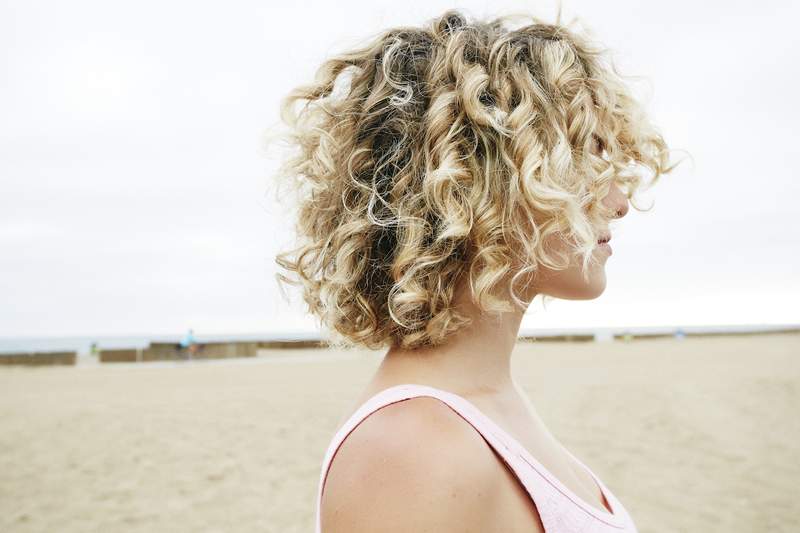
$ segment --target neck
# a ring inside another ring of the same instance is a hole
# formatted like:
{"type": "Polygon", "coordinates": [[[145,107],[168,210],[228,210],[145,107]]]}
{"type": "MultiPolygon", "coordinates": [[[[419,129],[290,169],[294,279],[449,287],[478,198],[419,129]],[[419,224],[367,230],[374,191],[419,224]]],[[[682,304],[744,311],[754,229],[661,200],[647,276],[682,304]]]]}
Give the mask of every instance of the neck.
{"type": "Polygon", "coordinates": [[[410,349],[393,346],[386,354],[376,376],[377,380],[395,383],[419,383],[442,388],[460,394],[473,396],[508,392],[514,385],[511,372],[511,354],[516,343],[522,318],[525,310],[517,308],[500,314],[482,313],[470,298],[469,288],[459,284],[454,303],[458,310],[470,317],[471,323],[450,336],[445,343],[437,346],[410,349]]]}

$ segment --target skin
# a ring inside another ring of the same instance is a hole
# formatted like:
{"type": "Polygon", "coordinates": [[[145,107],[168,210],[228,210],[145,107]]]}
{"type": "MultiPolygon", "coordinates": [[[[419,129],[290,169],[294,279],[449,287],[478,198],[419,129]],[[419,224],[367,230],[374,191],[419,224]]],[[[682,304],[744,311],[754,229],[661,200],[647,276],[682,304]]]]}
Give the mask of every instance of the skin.
{"type": "MultiPolygon", "coordinates": [[[[458,498],[442,496],[442,503],[429,510],[416,509],[412,516],[439,524],[434,530],[448,531],[443,524],[467,513],[485,513],[470,517],[452,531],[465,531],[468,524],[480,531],[544,531],[537,513],[525,490],[473,429],[438,400],[429,398],[415,398],[388,406],[371,415],[350,434],[341,447],[329,471],[323,498],[322,519],[326,532],[362,531],[354,524],[369,513],[352,502],[364,497],[374,502],[376,490],[395,483],[397,491],[419,492],[419,485],[411,489],[405,485],[419,466],[421,482],[432,477],[442,482],[423,484],[430,491],[451,483],[454,495],[461,486],[463,491],[458,498]],[[460,457],[468,457],[482,473],[480,485],[491,487],[492,500],[472,494],[474,484],[461,485],[458,479],[445,477],[466,462],[440,466],[442,454],[430,452],[438,443],[460,457]],[[387,478],[363,495],[366,480],[373,478],[376,467],[385,468],[387,478]],[[393,446],[419,450],[418,442],[429,442],[430,449],[389,456],[384,452],[393,446]],[[377,443],[386,447],[370,466],[369,458],[377,443]],[[414,435],[413,441],[397,444],[398,435],[414,435]],[[348,502],[359,508],[348,514],[348,502]],[[403,457],[394,464],[389,457],[403,457]],[[443,477],[437,478],[430,472],[441,472],[443,477]],[[451,508],[461,501],[462,508],[451,508]],[[359,471],[360,463],[368,471],[359,471]],[[419,420],[433,421],[426,425],[419,420]]],[[[604,497],[592,478],[566,455],[562,447],[545,425],[531,402],[514,380],[511,371],[511,358],[525,309],[490,316],[482,313],[471,300],[468,289],[462,280],[457,287],[456,305],[472,318],[472,325],[456,333],[443,345],[412,350],[394,347],[388,350],[380,365],[352,410],[383,389],[403,383],[424,384],[455,393],[471,402],[517,440],[553,474],[583,500],[601,510],[608,511],[604,497]]],[[[595,299],[605,291],[607,253],[598,247],[588,284],[583,278],[578,257],[562,271],[539,270],[518,293],[529,304],[538,293],[565,299],[595,299]]],[[[415,500],[391,493],[379,501],[398,501],[401,507],[376,510],[372,516],[373,521],[390,515],[407,516],[412,501],[434,501],[436,495],[432,492],[425,498],[415,500]]],[[[629,211],[628,199],[615,184],[602,201],[622,218],[629,211]]],[[[364,532],[374,528],[390,532],[388,519],[380,523],[364,524],[364,532]]],[[[547,245],[566,250],[567,242],[553,241],[547,245]]],[[[404,527],[423,530],[421,526],[406,523],[404,527]]]]}

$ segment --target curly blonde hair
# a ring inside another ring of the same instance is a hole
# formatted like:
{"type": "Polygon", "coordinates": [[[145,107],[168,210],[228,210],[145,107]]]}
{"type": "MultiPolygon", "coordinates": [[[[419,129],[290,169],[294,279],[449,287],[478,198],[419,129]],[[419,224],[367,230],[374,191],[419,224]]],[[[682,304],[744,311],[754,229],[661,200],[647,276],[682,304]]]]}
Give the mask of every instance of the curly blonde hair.
{"type": "Polygon", "coordinates": [[[318,69],[313,83],[295,88],[281,102],[281,118],[290,128],[286,138],[295,151],[280,167],[278,174],[296,192],[298,248],[277,255],[276,263],[296,278],[277,273],[278,282],[301,286],[307,307],[333,334],[328,343],[346,348],[361,345],[374,349],[389,345],[408,347],[438,344],[470,321],[453,306],[456,281],[465,275],[474,301],[483,312],[509,311],[511,303],[497,294],[509,289],[514,305],[524,306],[513,285],[543,265],[555,270],[567,267],[570,258],[543,248],[546,237],[557,232],[575,245],[586,278],[597,241],[614,215],[601,202],[614,182],[621,185],[637,210],[633,196],[643,181],[635,169],[646,168],[653,174],[651,184],[670,169],[667,145],[623,83],[613,63],[605,63],[607,50],[560,24],[549,24],[527,15],[532,23],[513,29],[508,24],[515,14],[469,22],[461,10],[449,10],[423,27],[401,27],[383,31],[362,47],[327,59],[318,69]],[[306,104],[295,110],[296,100],[306,104]]]}

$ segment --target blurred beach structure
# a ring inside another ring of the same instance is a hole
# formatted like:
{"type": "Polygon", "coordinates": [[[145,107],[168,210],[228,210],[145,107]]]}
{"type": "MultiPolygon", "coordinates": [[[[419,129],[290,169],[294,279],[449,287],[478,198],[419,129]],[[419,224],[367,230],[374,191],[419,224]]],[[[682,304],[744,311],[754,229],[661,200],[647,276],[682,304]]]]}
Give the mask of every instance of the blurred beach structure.
{"type": "MultiPolygon", "coordinates": [[[[303,532],[312,531],[320,467],[326,447],[382,358],[383,351],[313,348],[314,339],[296,339],[298,348],[258,347],[256,356],[198,360],[39,366],[7,365],[0,370],[0,531],[17,533],[48,532],[303,532]]],[[[605,342],[587,342],[583,332],[519,340],[512,360],[514,377],[558,440],[595,471],[624,503],[642,532],[800,532],[800,348],[800,331],[699,333],[685,327],[683,333],[617,331],[605,342]]],[[[238,337],[237,342],[259,342],[238,337]]]]}
{"type": "MultiPolygon", "coordinates": [[[[197,340],[197,351],[192,354],[181,343],[181,335],[82,337],[36,337],[0,338],[0,365],[66,365],[104,363],[122,363],[203,359],[216,359],[258,356],[260,350],[325,347],[325,336],[315,332],[277,333],[199,336],[197,340]]],[[[629,341],[639,339],[701,337],[728,335],[748,335],[800,331],[800,324],[762,324],[751,325],[678,326],[614,328],[522,329],[518,337],[520,342],[537,341],[562,342],[611,341],[616,340],[629,341]]]]}

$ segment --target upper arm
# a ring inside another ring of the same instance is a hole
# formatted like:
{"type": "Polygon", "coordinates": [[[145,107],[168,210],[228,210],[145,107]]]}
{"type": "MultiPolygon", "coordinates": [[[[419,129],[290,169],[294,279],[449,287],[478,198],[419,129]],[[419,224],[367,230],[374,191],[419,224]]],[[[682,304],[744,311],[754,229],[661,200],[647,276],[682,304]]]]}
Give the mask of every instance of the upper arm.
{"type": "Polygon", "coordinates": [[[430,531],[459,533],[495,530],[497,518],[495,511],[499,485],[504,479],[498,475],[497,460],[479,433],[444,403],[434,398],[420,397],[391,404],[370,415],[355,428],[341,445],[332,462],[325,484],[320,513],[323,533],[345,533],[430,531]]]}

